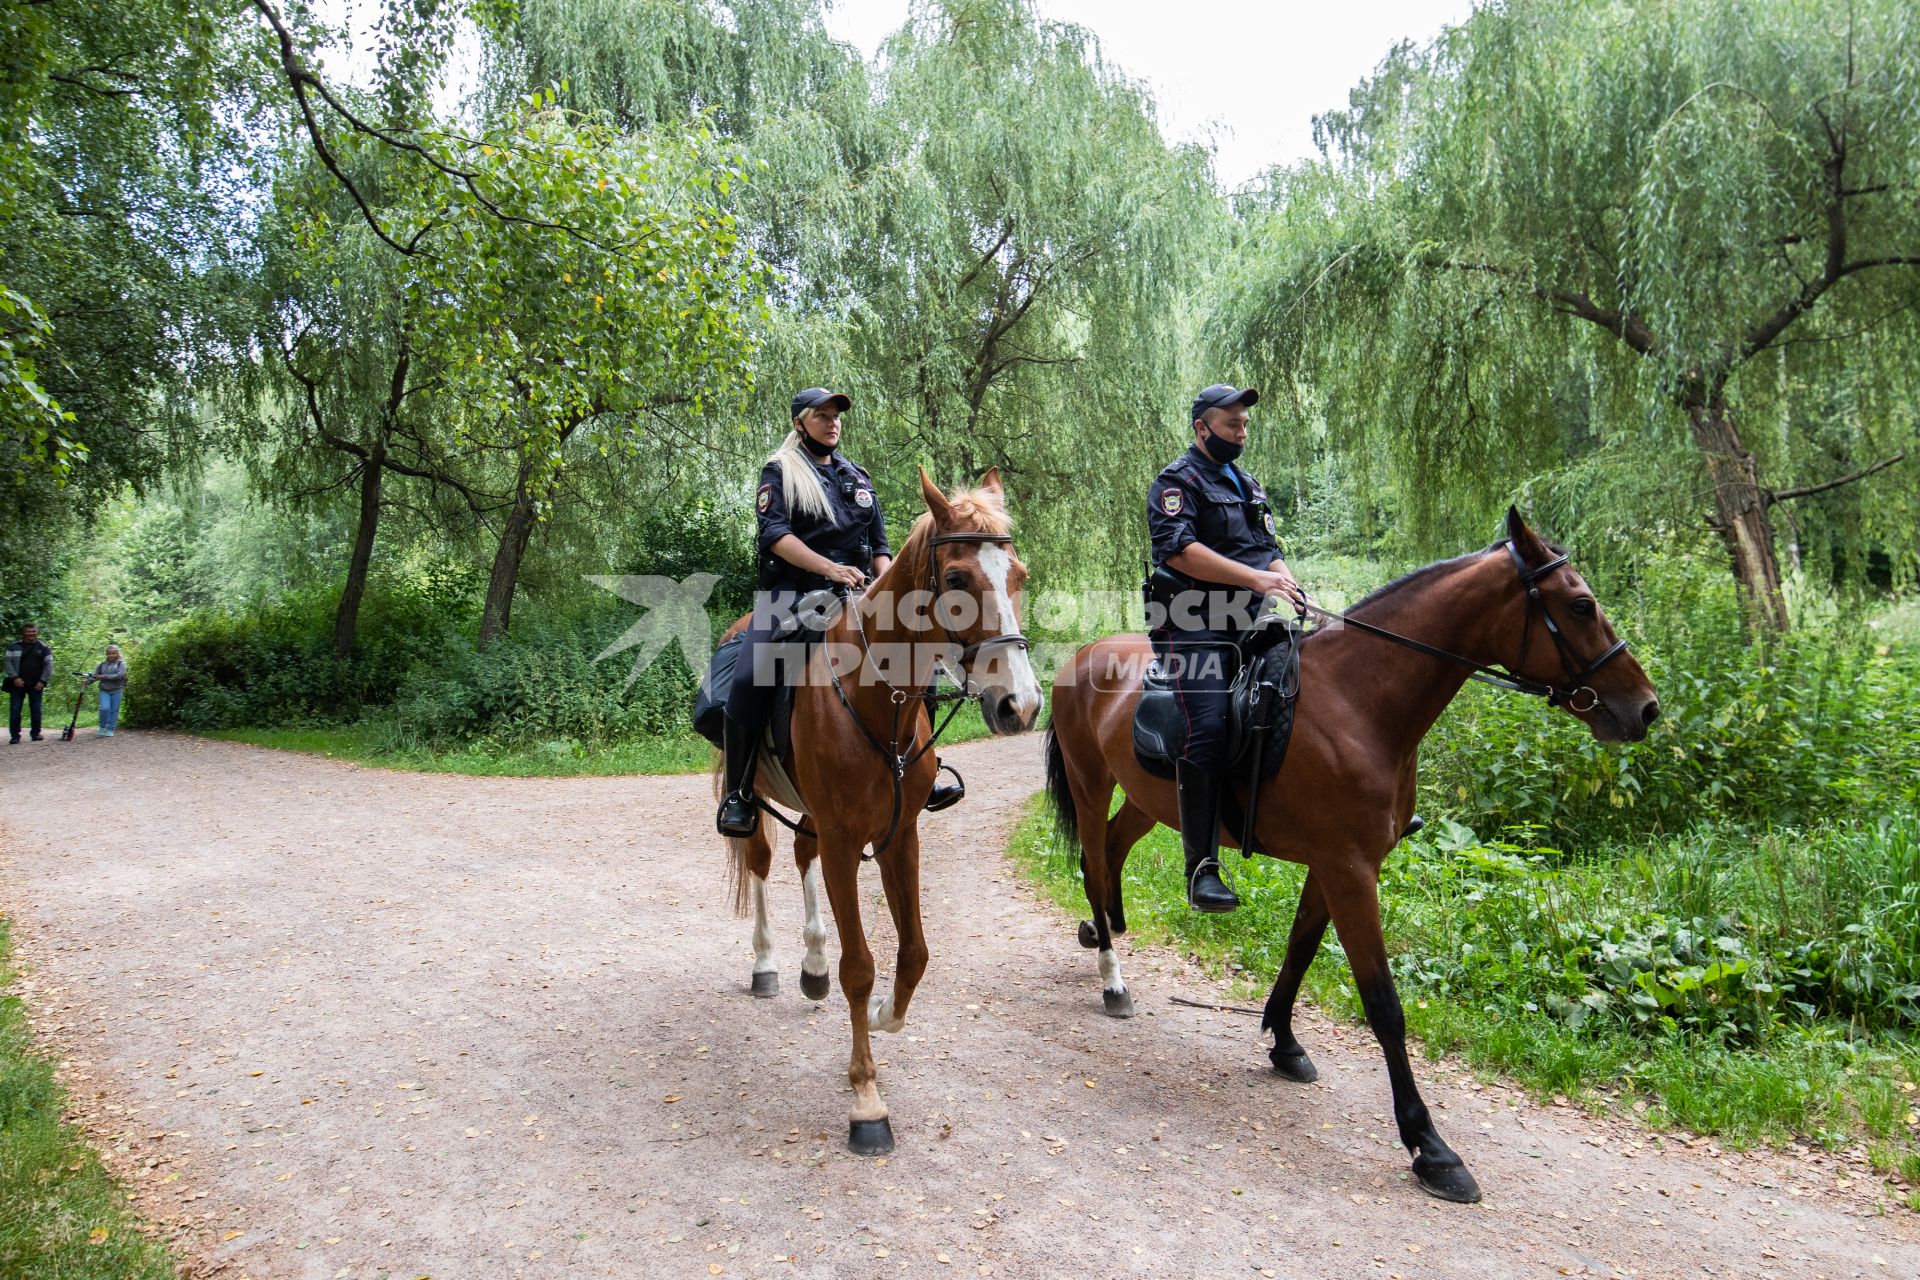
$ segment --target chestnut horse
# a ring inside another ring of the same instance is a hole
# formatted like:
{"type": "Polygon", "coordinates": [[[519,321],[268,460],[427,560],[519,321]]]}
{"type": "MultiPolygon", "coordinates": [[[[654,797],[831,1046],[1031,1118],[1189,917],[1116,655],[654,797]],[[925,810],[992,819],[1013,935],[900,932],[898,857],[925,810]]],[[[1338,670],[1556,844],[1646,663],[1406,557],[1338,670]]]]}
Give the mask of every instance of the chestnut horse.
{"type": "MultiPolygon", "coordinates": [[[[1511,654],[1506,686],[1547,696],[1604,741],[1640,741],[1659,712],[1654,688],[1611,627],[1583,579],[1510,508],[1506,540],[1492,548],[1420,569],[1359,602],[1348,614],[1352,626],[1324,628],[1302,644],[1296,724],[1282,769],[1261,788],[1255,834],[1256,851],[1308,867],[1283,964],[1265,1008],[1263,1026],[1276,1037],[1269,1056],[1278,1075],[1310,1083],[1318,1074],[1290,1027],[1297,991],[1331,918],[1350,964],[1369,1024],[1385,1053],[1399,1134],[1421,1187],[1442,1199],[1473,1203],[1481,1194],[1471,1174],[1438,1134],[1417,1089],[1406,1051],[1404,1017],[1384,948],[1377,892],[1380,867],[1413,818],[1418,744],[1472,673],[1487,676],[1511,654]]],[[[1131,847],[1158,822],[1178,829],[1175,785],[1145,772],[1134,757],[1130,728],[1151,650],[1146,636],[1118,634],[1083,647],[1056,681],[1047,740],[1047,786],[1061,829],[1078,838],[1092,923],[1080,925],[1082,945],[1097,948],[1107,1012],[1126,1017],[1133,1011],[1110,939],[1125,929],[1119,877],[1131,847]],[[1117,814],[1107,817],[1116,782],[1126,794],[1117,814]]]]}
{"type": "MultiPolygon", "coordinates": [[[[831,624],[809,660],[806,679],[795,689],[790,752],[782,762],[809,815],[795,836],[793,855],[802,875],[805,915],[801,989],[809,999],[824,999],[829,989],[819,895],[823,880],[841,943],[840,982],[849,1005],[852,1045],[848,1077],[854,1092],[848,1143],[856,1154],[880,1155],[894,1148],[888,1113],[878,1091],[869,1030],[900,1031],[929,958],[920,909],[918,817],[934,782],[932,692],[938,665],[966,681],[990,732],[1009,735],[1033,728],[1042,697],[1020,633],[1019,601],[1027,570],[1014,554],[998,469],[989,470],[979,488],[948,497],[920,472],[927,507],[889,568],[831,624]],[[861,919],[859,873],[864,850],[872,846],[898,939],[893,989],[885,997],[874,992],[875,968],[861,919]]],[[[728,840],[737,911],[754,905],[755,993],[777,992],[777,972],[765,892],[773,851],[766,823],[751,837],[728,840]]]]}

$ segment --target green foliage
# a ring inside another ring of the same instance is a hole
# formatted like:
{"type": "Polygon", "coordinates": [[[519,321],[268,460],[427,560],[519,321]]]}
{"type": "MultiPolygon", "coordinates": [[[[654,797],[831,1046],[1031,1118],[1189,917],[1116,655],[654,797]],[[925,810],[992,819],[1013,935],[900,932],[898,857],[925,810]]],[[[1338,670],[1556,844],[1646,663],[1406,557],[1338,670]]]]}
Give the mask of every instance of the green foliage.
{"type": "Polygon", "coordinates": [[[170,1280],[177,1272],[165,1245],[140,1232],[126,1209],[126,1194],[104,1170],[79,1129],[62,1121],[68,1105],[56,1080],[53,1061],[35,1045],[20,997],[8,991],[16,975],[10,964],[10,921],[0,916],[0,1274],[27,1280],[170,1280]]]}
{"type": "MultiPolygon", "coordinates": [[[[1920,127],[1920,20],[1899,0],[1834,5],[1785,0],[1748,4],[1595,5],[1574,0],[1517,0],[1484,8],[1425,48],[1398,46],[1340,110],[1317,121],[1322,160],[1279,171],[1239,202],[1246,232],[1221,319],[1261,378],[1298,451],[1331,440],[1363,483],[1388,490],[1405,518],[1399,537],[1427,545],[1482,529],[1519,482],[1611,445],[1610,466],[1680,483],[1644,484],[1620,515],[1646,528],[1695,526],[1711,486],[1702,473],[1749,449],[1762,491],[1838,479],[1912,446],[1920,389],[1913,376],[1920,172],[1912,142],[1920,127]],[[1691,415],[1707,410],[1741,426],[1732,444],[1703,434],[1691,415]]],[[[1797,542],[1821,550],[1810,572],[1858,582],[1878,555],[1896,580],[1910,581],[1920,557],[1912,470],[1902,465],[1790,507],[1797,542]]],[[[1782,514],[1749,488],[1762,537],[1782,514]]]]}

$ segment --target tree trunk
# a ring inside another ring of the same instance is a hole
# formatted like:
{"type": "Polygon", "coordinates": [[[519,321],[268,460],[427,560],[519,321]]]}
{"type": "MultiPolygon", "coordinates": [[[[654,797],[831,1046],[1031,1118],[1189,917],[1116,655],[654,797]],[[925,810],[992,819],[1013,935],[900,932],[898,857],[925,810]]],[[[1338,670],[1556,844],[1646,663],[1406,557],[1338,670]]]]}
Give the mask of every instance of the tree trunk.
{"type": "Polygon", "coordinates": [[[514,501],[497,546],[483,608],[477,643],[479,649],[484,650],[508,628],[514,591],[522,559],[536,522],[535,504],[529,489],[531,463],[522,463],[517,482],[514,501]]]}
{"type": "Polygon", "coordinates": [[[1705,458],[1714,489],[1716,516],[1714,523],[1726,543],[1750,627],[1755,634],[1785,632],[1789,626],[1767,499],[1758,482],[1756,465],[1723,401],[1688,406],[1692,436],[1705,458]]]}
{"type": "Polygon", "coordinates": [[[337,656],[344,658],[351,652],[357,637],[357,617],[363,598],[378,525],[384,474],[384,446],[376,443],[361,466],[360,507],[353,550],[335,621],[334,648],[337,656]]]}

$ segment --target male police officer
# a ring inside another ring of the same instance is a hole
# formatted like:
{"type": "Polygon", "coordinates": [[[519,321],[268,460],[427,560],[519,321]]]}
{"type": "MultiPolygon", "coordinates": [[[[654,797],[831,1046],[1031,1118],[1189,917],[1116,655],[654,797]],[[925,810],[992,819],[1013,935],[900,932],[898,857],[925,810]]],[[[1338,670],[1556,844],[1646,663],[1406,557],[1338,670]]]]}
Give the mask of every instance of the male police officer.
{"type": "Polygon", "coordinates": [[[1219,384],[1202,389],[1192,403],[1193,446],[1158,475],[1148,491],[1148,517],[1156,566],[1168,571],[1180,591],[1162,624],[1151,633],[1156,657],[1172,677],[1186,717],[1187,740],[1175,764],[1189,903],[1197,911],[1220,913],[1236,910],[1240,900],[1222,878],[1218,859],[1221,774],[1225,767],[1228,692],[1236,659],[1232,633],[1247,628],[1265,609],[1268,596],[1300,599],[1301,591],[1279,553],[1271,508],[1259,483],[1233,465],[1245,447],[1250,409],[1258,400],[1258,391],[1219,384]]]}

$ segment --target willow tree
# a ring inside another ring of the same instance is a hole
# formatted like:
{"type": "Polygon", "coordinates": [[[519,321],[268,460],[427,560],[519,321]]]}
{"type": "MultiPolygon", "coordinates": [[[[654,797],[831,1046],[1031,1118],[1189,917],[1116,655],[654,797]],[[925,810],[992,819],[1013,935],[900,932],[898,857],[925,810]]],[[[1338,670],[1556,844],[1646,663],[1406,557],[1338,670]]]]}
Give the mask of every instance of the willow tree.
{"type": "Polygon", "coordinates": [[[1250,280],[1235,316],[1248,354],[1307,392],[1299,403],[1349,443],[1368,439],[1423,512],[1449,487],[1506,483],[1564,458],[1569,444],[1613,446],[1620,466],[1664,467],[1684,442],[1712,498],[1707,520],[1722,539],[1756,628],[1787,627],[1772,515],[1779,503],[1854,486],[1847,515],[1858,538],[1877,541],[1911,577],[1917,548],[1913,470],[1899,465],[1914,436],[1920,308],[1920,16],[1900,0],[1767,0],[1733,7],[1704,0],[1626,6],[1530,0],[1484,9],[1425,49],[1401,47],[1318,128],[1323,161],[1278,175],[1249,209],[1250,280]]]}
{"type": "Polygon", "coordinates": [[[1007,473],[1025,513],[1076,560],[1111,569],[1140,545],[1139,496],[1153,470],[1180,447],[1181,395],[1190,395],[1188,307],[1225,229],[1224,208],[1211,186],[1206,153],[1164,141],[1146,91],[1103,63],[1097,43],[1084,28],[1038,20],[1028,0],[948,0],[922,5],[884,48],[880,98],[865,151],[854,155],[853,178],[860,196],[831,285],[846,299],[854,383],[866,386],[890,443],[953,471],[974,474],[993,464],[1007,473]]]}

